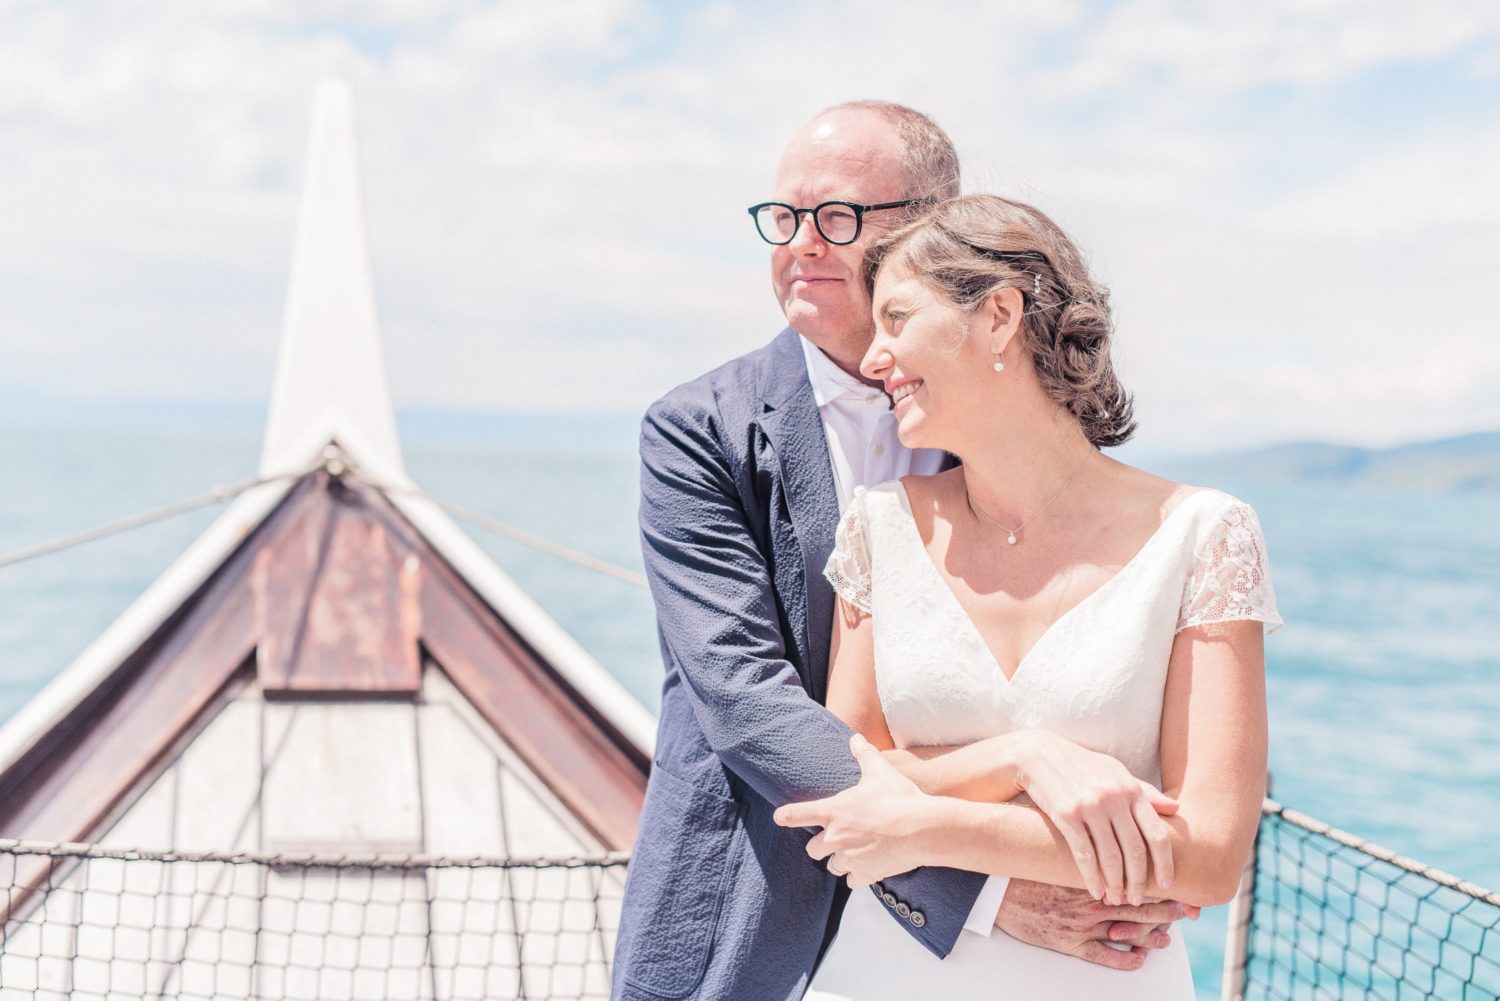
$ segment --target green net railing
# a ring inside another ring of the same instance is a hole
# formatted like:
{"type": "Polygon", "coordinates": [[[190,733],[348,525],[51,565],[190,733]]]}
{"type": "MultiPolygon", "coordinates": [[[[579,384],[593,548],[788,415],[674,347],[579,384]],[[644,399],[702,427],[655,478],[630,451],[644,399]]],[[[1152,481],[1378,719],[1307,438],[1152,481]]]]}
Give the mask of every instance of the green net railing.
{"type": "Polygon", "coordinates": [[[1500,997],[1500,895],[1267,801],[1256,845],[1252,890],[1249,878],[1231,912],[1224,995],[1249,1001],[1392,1001],[1494,1001],[1500,997]]]}
{"type": "Polygon", "coordinates": [[[5,920],[0,935],[0,1000],[275,999],[291,1001],[411,1001],[415,999],[606,999],[626,861],[622,855],[560,859],[454,859],[414,856],[227,855],[126,851],[94,845],[42,845],[0,840],[0,900],[5,920]]]}

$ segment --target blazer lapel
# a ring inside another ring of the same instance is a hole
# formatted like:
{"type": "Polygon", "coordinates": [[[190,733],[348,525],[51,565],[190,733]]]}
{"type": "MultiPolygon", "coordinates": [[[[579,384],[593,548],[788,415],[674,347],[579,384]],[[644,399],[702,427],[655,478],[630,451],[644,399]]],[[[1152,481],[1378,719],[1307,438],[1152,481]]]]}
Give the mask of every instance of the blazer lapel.
{"type": "Polygon", "coordinates": [[[788,330],[777,339],[760,426],[774,450],[794,534],[801,550],[806,596],[803,647],[808,653],[808,668],[813,697],[821,702],[826,695],[828,659],[834,601],[833,589],[824,582],[823,569],[832,550],[839,516],[837,493],[825,434],[813,395],[797,334],[788,330]]]}

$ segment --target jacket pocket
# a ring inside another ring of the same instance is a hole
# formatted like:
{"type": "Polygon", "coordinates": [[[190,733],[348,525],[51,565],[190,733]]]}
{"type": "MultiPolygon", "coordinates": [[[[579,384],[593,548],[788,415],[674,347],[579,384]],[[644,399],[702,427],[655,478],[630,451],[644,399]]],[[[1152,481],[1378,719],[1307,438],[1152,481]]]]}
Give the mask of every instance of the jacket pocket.
{"type": "Polygon", "coordinates": [[[738,804],[699,789],[657,767],[653,767],[630,869],[621,920],[620,945],[616,959],[626,983],[664,998],[684,998],[698,988],[706,971],[732,864],[731,849],[738,825],[738,804]]]}

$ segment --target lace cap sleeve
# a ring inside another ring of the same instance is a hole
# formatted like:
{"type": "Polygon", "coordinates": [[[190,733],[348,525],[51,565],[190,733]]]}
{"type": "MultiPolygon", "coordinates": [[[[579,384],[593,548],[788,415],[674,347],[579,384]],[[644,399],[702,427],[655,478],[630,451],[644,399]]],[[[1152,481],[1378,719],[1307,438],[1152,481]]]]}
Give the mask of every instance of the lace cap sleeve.
{"type": "Polygon", "coordinates": [[[871,611],[872,573],[872,560],[869,539],[869,520],[866,506],[865,489],[857,488],[837,528],[835,544],[824,570],[824,575],[839,596],[851,605],[867,613],[871,611]]]}
{"type": "Polygon", "coordinates": [[[1261,526],[1253,509],[1237,499],[1223,512],[1196,552],[1191,572],[1185,585],[1177,629],[1223,622],[1253,620],[1265,623],[1269,634],[1282,626],[1283,622],[1277,610],[1261,526]]]}

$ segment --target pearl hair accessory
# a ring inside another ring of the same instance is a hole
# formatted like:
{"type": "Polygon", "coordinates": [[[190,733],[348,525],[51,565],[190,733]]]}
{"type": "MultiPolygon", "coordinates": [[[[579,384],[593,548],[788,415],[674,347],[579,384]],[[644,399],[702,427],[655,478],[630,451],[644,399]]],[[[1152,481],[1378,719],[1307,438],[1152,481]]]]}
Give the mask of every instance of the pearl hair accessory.
{"type": "Polygon", "coordinates": [[[1033,292],[1034,298],[1039,298],[1041,291],[1041,277],[1039,273],[1034,273],[1033,292]]]}

